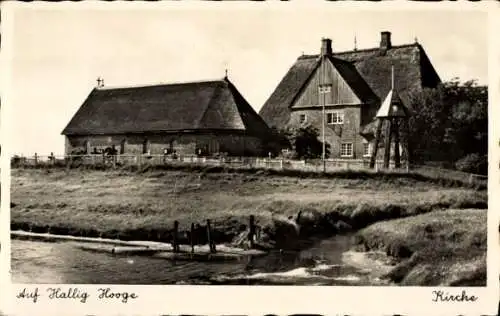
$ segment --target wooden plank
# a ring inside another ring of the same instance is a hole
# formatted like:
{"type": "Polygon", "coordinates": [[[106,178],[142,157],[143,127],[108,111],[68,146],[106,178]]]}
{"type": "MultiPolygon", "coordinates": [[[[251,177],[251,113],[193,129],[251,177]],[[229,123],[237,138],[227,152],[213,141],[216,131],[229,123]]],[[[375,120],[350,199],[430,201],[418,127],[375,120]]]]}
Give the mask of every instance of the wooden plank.
{"type": "MultiPolygon", "coordinates": [[[[173,252],[173,245],[158,242],[146,241],[124,241],[109,239],[85,237],[79,237],[62,235],[44,234],[20,231],[11,231],[11,236],[14,238],[45,241],[58,241],[73,242],[80,248],[86,250],[90,250],[105,252],[113,252],[117,254],[122,253],[142,253],[173,252]]],[[[247,256],[245,255],[260,256],[268,253],[264,251],[255,249],[248,250],[224,245],[217,245],[218,253],[222,253],[232,255],[247,256]]],[[[180,253],[189,253],[193,252],[200,255],[211,254],[211,246],[207,245],[197,245],[192,247],[191,245],[179,245],[179,249],[180,253]]]]}
{"type": "Polygon", "coordinates": [[[88,251],[106,253],[114,254],[119,255],[151,255],[162,250],[157,250],[146,247],[126,246],[115,246],[92,244],[75,244],[74,246],[79,249],[88,251]]]}
{"type": "Polygon", "coordinates": [[[48,241],[74,241],[92,243],[110,244],[117,245],[126,245],[128,246],[133,245],[137,242],[129,241],[124,241],[113,239],[100,238],[86,237],[82,237],[66,235],[57,235],[53,234],[39,233],[28,232],[17,230],[19,231],[11,231],[11,237],[21,239],[26,239],[48,241]]]}
{"type": "Polygon", "coordinates": [[[400,146],[399,126],[398,118],[393,119],[393,124],[394,144],[394,154],[395,168],[398,169],[401,167],[400,154],[399,146],[400,146]]]}
{"type": "Polygon", "coordinates": [[[381,136],[381,132],[383,123],[383,120],[381,119],[377,119],[376,128],[375,142],[373,147],[372,154],[370,161],[370,167],[372,170],[375,166],[377,155],[379,144],[381,136]]]}
{"type": "Polygon", "coordinates": [[[384,169],[388,169],[390,164],[391,148],[392,127],[391,121],[390,120],[386,120],[385,138],[384,159],[384,169]]]}

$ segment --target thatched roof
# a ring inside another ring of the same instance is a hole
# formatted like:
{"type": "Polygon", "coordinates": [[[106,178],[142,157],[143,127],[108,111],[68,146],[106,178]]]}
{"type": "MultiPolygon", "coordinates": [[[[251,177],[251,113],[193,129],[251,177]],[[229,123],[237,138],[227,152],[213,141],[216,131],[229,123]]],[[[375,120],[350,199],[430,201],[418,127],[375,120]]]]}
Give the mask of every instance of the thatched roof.
{"type": "MultiPolygon", "coordinates": [[[[414,44],[357,50],[333,53],[334,57],[352,63],[358,72],[374,93],[382,100],[386,97],[391,88],[391,67],[394,66],[395,74],[395,89],[405,104],[409,103],[410,93],[423,87],[436,87],[440,80],[424,50],[419,43],[414,44]]],[[[263,106],[259,113],[269,126],[283,127],[288,121],[290,117],[290,108],[295,97],[317,66],[319,59],[319,55],[304,55],[299,57],[263,106]]]]}
{"type": "Polygon", "coordinates": [[[92,135],[161,132],[179,132],[207,130],[216,131],[236,131],[258,136],[264,135],[270,130],[266,124],[227,78],[223,80],[185,83],[118,88],[94,88],[62,133],[66,135],[92,135]]]}

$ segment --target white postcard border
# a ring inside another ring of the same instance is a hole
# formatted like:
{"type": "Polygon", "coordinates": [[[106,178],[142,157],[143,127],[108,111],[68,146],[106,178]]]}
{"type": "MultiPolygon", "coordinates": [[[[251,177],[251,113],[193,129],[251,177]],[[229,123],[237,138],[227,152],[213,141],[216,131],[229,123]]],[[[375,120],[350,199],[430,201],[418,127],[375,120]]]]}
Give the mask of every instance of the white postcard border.
{"type": "Polygon", "coordinates": [[[2,195],[1,200],[1,262],[2,266],[0,302],[8,315],[33,314],[55,315],[86,314],[105,315],[130,314],[153,315],[164,314],[202,314],[206,315],[237,314],[255,315],[260,314],[296,314],[301,313],[371,315],[393,314],[414,315],[465,315],[496,314],[499,298],[499,258],[500,252],[498,228],[499,218],[498,208],[500,198],[497,193],[499,181],[498,125],[492,120],[500,114],[496,104],[500,103],[500,79],[499,75],[500,59],[499,38],[496,34],[500,27],[498,5],[461,3],[429,4],[405,2],[373,3],[344,2],[340,3],[308,2],[306,7],[302,1],[278,3],[230,2],[205,2],[181,1],[170,3],[79,3],[32,3],[28,4],[8,3],[2,7],[2,72],[9,74],[8,62],[12,56],[9,51],[9,30],[12,25],[12,12],[15,8],[28,6],[42,9],[91,7],[104,10],[150,9],[156,7],[163,9],[192,8],[209,10],[214,7],[220,7],[250,10],[265,6],[270,9],[281,8],[289,10],[320,8],[325,5],[337,5],[340,10],[484,10],[490,13],[489,44],[489,114],[490,128],[489,154],[490,158],[488,236],[488,276],[487,287],[469,288],[401,287],[365,287],[253,286],[205,286],[167,285],[163,286],[97,285],[30,285],[10,284],[9,269],[4,269],[10,261],[9,215],[10,195],[9,139],[6,133],[13,122],[9,122],[9,85],[8,76],[3,76],[2,88],[1,139],[2,143],[1,172],[2,195]],[[85,304],[75,300],[50,300],[45,296],[48,287],[76,288],[86,291],[91,295],[85,304]],[[448,293],[459,294],[464,291],[469,295],[480,298],[475,302],[432,302],[433,292],[441,290],[448,293]],[[114,291],[136,293],[138,299],[129,299],[127,303],[117,300],[100,300],[96,298],[97,289],[109,287],[114,291]],[[15,294],[26,288],[34,290],[37,286],[42,296],[37,303],[16,299],[15,294]]]}

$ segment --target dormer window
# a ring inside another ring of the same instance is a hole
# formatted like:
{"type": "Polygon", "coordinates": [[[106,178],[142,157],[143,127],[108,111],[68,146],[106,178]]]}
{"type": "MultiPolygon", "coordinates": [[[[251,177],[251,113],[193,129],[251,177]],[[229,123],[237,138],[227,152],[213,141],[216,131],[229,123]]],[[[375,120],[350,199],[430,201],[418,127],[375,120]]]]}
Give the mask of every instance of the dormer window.
{"type": "Polygon", "coordinates": [[[319,88],[319,93],[322,94],[330,93],[331,91],[331,85],[320,85],[319,88]]]}

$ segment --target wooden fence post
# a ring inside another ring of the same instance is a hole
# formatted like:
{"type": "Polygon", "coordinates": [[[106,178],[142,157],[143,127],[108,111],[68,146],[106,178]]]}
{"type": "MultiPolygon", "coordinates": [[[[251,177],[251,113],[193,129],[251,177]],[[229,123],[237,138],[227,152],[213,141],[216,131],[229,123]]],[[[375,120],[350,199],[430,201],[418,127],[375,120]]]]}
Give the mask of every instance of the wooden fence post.
{"type": "Polygon", "coordinates": [[[191,223],[191,231],[190,238],[191,248],[191,252],[194,253],[194,223],[191,223]]]}
{"type": "Polygon", "coordinates": [[[216,251],[215,243],[213,242],[211,234],[211,226],[210,221],[211,220],[207,219],[207,236],[209,248],[211,253],[215,253],[216,251]]]}
{"type": "Polygon", "coordinates": [[[102,162],[104,166],[105,163],[105,154],[103,151],[102,156],[102,162]]]}
{"type": "Polygon", "coordinates": [[[179,242],[177,239],[177,237],[179,233],[179,223],[178,221],[174,221],[174,234],[172,240],[172,247],[174,248],[174,252],[179,252],[179,242]]]}
{"type": "Polygon", "coordinates": [[[37,166],[38,162],[38,156],[36,152],[35,151],[34,160],[35,166],[37,166]]]}
{"type": "Polygon", "coordinates": [[[248,238],[250,242],[250,247],[253,248],[254,248],[254,244],[255,230],[255,219],[254,215],[250,215],[249,220],[249,231],[248,238]]]}

